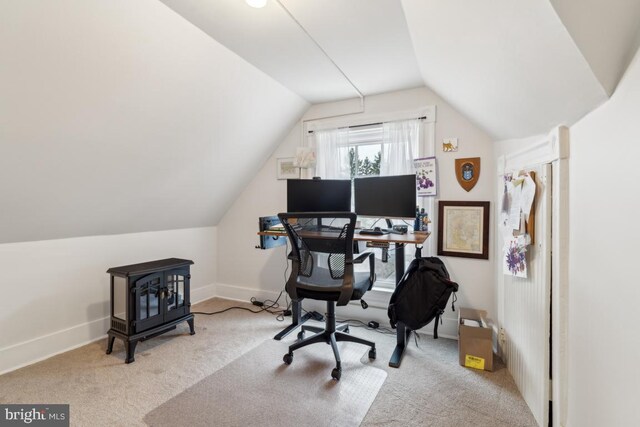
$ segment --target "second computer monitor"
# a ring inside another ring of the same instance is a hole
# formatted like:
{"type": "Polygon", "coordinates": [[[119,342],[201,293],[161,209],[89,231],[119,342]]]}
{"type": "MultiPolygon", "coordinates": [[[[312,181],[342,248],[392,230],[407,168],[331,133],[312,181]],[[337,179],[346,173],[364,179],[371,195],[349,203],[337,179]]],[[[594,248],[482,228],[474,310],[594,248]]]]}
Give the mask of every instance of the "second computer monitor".
{"type": "Polygon", "coordinates": [[[347,212],[351,211],[351,180],[311,179],[289,179],[287,183],[287,212],[321,212],[334,211],[347,212]]]}
{"type": "Polygon", "coordinates": [[[355,212],[360,216],[364,216],[390,218],[415,218],[416,208],[416,179],[414,174],[407,175],[398,175],[394,176],[355,178],[354,184],[355,212]]]}

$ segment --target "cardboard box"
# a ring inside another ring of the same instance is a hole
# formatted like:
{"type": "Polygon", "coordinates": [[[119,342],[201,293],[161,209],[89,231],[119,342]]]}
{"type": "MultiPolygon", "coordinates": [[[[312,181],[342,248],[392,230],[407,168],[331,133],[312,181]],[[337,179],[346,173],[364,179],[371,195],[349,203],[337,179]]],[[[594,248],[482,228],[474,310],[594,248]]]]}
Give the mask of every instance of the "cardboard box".
{"type": "Polygon", "coordinates": [[[459,308],[458,317],[459,331],[459,361],[460,365],[477,369],[483,369],[489,371],[493,371],[493,329],[490,321],[487,317],[486,311],[466,308],[459,308]]]}

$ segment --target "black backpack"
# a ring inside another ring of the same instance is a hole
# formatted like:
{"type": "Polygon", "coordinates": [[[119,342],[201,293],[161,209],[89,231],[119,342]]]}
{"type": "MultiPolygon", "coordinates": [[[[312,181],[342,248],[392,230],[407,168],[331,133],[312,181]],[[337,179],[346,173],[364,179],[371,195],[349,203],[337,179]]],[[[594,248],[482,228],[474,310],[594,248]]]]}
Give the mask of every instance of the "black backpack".
{"type": "MultiPolygon", "coordinates": [[[[428,324],[435,318],[434,331],[434,338],[437,338],[437,330],[439,317],[443,314],[450,296],[458,290],[458,284],[450,280],[449,274],[443,262],[437,257],[415,258],[410,264],[391,297],[388,309],[388,314],[392,328],[396,328],[397,322],[402,322],[412,330],[417,330],[428,324]]],[[[454,304],[456,300],[455,294],[452,304],[452,310],[455,310],[454,304]]]]}

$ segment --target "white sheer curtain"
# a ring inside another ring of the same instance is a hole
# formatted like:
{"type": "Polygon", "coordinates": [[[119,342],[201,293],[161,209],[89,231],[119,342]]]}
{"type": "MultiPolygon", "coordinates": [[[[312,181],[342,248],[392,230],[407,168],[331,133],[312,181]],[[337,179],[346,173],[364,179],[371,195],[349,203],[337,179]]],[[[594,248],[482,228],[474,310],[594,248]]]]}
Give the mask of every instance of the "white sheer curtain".
{"type": "MultiPolygon", "coordinates": [[[[420,119],[383,123],[383,136],[382,159],[380,175],[391,175],[414,174],[413,159],[424,157],[430,157],[435,155],[435,142],[432,137],[423,138],[423,126],[420,119]],[[421,150],[421,143],[424,140],[421,150]]],[[[435,214],[435,202],[434,197],[420,197],[417,204],[426,212],[433,221],[435,214]]],[[[423,256],[431,256],[435,254],[434,222],[429,229],[432,233],[423,246],[423,256]]],[[[407,259],[413,258],[413,254],[407,249],[407,259]]]]}
{"type": "Polygon", "coordinates": [[[315,150],[317,157],[316,164],[315,175],[325,179],[350,179],[349,150],[348,144],[349,136],[349,128],[339,128],[337,129],[320,130],[314,132],[315,140],[315,150]]]}
{"type": "Polygon", "coordinates": [[[383,138],[380,173],[381,176],[396,175],[401,175],[414,173],[413,160],[419,157],[420,123],[418,119],[383,123],[383,138]]]}
{"type": "MultiPolygon", "coordinates": [[[[434,122],[426,123],[419,119],[406,120],[382,123],[383,131],[381,155],[380,175],[385,176],[391,175],[414,174],[413,159],[418,158],[435,156],[434,122]]],[[[319,130],[314,132],[312,141],[317,157],[315,175],[327,179],[349,179],[351,168],[349,161],[349,128],[339,128],[337,129],[319,130]]],[[[436,215],[434,197],[420,197],[417,204],[426,211],[433,222],[436,215]]],[[[422,256],[430,256],[435,254],[435,235],[434,231],[435,223],[432,222],[430,229],[432,234],[425,243],[422,256]]],[[[411,251],[407,250],[408,256],[411,251]]]]}

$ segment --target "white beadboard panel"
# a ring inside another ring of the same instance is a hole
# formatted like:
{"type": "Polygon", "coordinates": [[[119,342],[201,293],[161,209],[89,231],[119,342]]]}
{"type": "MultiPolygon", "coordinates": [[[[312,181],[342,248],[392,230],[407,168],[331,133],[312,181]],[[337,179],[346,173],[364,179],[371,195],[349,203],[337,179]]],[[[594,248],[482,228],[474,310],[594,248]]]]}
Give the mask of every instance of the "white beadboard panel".
{"type": "MultiPolygon", "coordinates": [[[[524,279],[502,274],[502,250],[498,249],[498,279],[502,301],[501,326],[505,332],[506,339],[502,348],[502,355],[523,397],[529,406],[539,425],[548,426],[550,342],[551,242],[551,205],[552,185],[551,164],[545,164],[523,169],[536,171],[536,227],[534,244],[528,247],[527,256],[528,277],[524,279]]],[[[497,248],[502,248],[503,235],[498,225],[497,248]]],[[[498,180],[502,182],[503,177],[499,175],[498,180]]]]}

